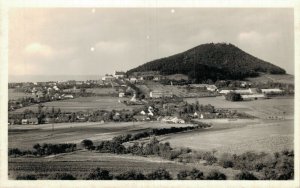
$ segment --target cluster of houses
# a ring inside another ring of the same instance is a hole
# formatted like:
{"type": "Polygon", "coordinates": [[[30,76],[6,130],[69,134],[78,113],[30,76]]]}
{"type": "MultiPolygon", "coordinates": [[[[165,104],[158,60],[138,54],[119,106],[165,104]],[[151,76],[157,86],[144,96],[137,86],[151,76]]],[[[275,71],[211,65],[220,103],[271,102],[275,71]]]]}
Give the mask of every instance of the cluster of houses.
{"type": "Polygon", "coordinates": [[[164,117],[158,117],[157,120],[160,121],[167,123],[182,124],[186,123],[184,122],[186,121],[182,119],[175,116],[166,116],[164,117]]]}
{"type": "Polygon", "coordinates": [[[128,81],[132,83],[139,83],[145,81],[143,80],[148,80],[159,81],[165,78],[164,76],[159,75],[159,73],[153,73],[154,71],[145,72],[131,75],[128,76],[125,72],[121,71],[114,71],[114,73],[112,74],[107,74],[104,76],[103,76],[101,80],[106,83],[115,82],[113,81],[120,80],[124,80],[128,81]]]}
{"type": "Polygon", "coordinates": [[[209,84],[190,84],[189,86],[193,88],[199,88],[213,92],[218,91],[218,89],[215,85],[209,84]]]}
{"type": "Polygon", "coordinates": [[[173,93],[169,91],[161,90],[154,90],[149,92],[151,93],[149,94],[150,98],[162,98],[166,97],[169,98],[173,97],[173,93]]]}

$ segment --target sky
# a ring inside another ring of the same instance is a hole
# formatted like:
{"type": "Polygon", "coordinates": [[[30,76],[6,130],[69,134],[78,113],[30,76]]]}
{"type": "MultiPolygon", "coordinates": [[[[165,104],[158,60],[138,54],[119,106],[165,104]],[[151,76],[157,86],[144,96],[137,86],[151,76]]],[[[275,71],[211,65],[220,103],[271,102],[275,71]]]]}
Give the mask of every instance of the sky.
{"type": "Polygon", "coordinates": [[[293,9],[258,8],[147,8],[16,8],[9,10],[9,75],[103,75],[107,73],[111,73],[115,70],[125,71],[155,59],[161,58],[185,51],[201,44],[222,42],[231,43],[248,53],[283,68],[290,74],[294,74],[294,30],[293,9]]]}

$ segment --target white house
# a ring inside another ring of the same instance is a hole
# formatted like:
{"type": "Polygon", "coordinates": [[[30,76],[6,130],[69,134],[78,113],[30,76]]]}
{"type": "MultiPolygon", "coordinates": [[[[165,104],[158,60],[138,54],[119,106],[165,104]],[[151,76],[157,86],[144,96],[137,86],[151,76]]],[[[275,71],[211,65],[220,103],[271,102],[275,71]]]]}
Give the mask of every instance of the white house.
{"type": "Polygon", "coordinates": [[[54,87],[53,85],[53,89],[57,91],[60,89],[55,85],[54,87]]]}
{"type": "Polygon", "coordinates": [[[116,78],[111,75],[107,75],[103,77],[102,76],[102,81],[112,81],[116,79],[116,78]]]}
{"type": "Polygon", "coordinates": [[[198,117],[198,113],[196,111],[193,115],[193,117],[198,117]]]}
{"type": "Polygon", "coordinates": [[[146,115],[145,111],[142,110],[140,113],[140,114],[145,115],[146,115]]]}
{"type": "Polygon", "coordinates": [[[150,116],[154,116],[153,111],[152,113],[151,109],[148,109],[148,115],[150,116]]]}
{"type": "Polygon", "coordinates": [[[173,96],[172,92],[167,91],[163,91],[153,90],[155,91],[151,91],[149,95],[151,98],[156,98],[169,97],[173,97],[173,96]]]}
{"type": "Polygon", "coordinates": [[[163,118],[162,119],[161,121],[168,123],[178,123],[182,124],[186,122],[184,120],[177,117],[167,116],[163,118]]]}
{"type": "Polygon", "coordinates": [[[119,98],[121,98],[125,96],[125,93],[124,92],[120,92],[119,94],[119,98]]]}
{"type": "Polygon", "coordinates": [[[223,94],[227,94],[231,92],[237,93],[242,95],[243,94],[247,95],[245,94],[250,94],[257,93],[256,88],[248,88],[250,89],[246,89],[232,90],[222,90],[218,93],[223,94]]]}
{"type": "Polygon", "coordinates": [[[132,83],[136,83],[137,79],[138,78],[132,77],[128,80],[132,83]]]}
{"type": "Polygon", "coordinates": [[[233,91],[234,90],[222,90],[218,93],[223,94],[227,94],[233,91]]]}
{"type": "Polygon", "coordinates": [[[28,124],[28,119],[22,119],[21,124],[22,122],[22,125],[28,124]]]}
{"type": "Polygon", "coordinates": [[[242,100],[254,100],[261,99],[265,98],[265,94],[253,94],[251,95],[242,95],[240,96],[244,99],[242,100]]]}
{"type": "Polygon", "coordinates": [[[207,85],[206,87],[208,91],[217,91],[218,88],[214,85],[207,85]]]}
{"type": "Polygon", "coordinates": [[[284,91],[278,88],[273,88],[275,89],[261,89],[262,93],[267,94],[274,93],[279,94],[283,92],[284,91]]]}
{"type": "Polygon", "coordinates": [[[124,78],[125,76],[125,72],[121,71],[115,71],[113,76],[118,79],[120,78],[124,78]]]}
{"type": "Polygon", "coordinates": [[[74,98],[73,95],[64,95],[63,98],[68,99],[73,99],[74,98]]]}

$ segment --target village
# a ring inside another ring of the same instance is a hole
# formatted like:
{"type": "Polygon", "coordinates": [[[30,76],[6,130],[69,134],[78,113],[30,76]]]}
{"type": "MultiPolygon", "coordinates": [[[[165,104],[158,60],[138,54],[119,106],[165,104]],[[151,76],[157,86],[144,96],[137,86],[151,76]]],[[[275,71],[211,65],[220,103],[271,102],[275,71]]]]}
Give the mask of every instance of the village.
{"type": "MultiPolygon", "coordinates": [[[[159,75],[157,72],[142,72],[132,75],[127,75],[122,71],[115,71],[114,74],[107,74],[98,80],[76,81],[75,80],[54,82],[18,83],[10,83],[9,88],[19,92],[23,92],[29,94],[25,97],[8,101],[9,109],[9,125],[18,124],[26,125],[31,124],[65,123],[68,122],[101,122],[112,121],[117,122],[140,121],[160,121],[170,123],[182,123],[191,122],[194,118],[203,119],[226,118],[236,119],[239,118],[254,118],[253,116],[233,110],[224,108],[220,109],[216,109],[210,105],[204,105],[197,103],[193,104],[189,104],[182,99],[187,98],[223,97],[225,100],[234,101],[266,100],[269,98],[278,96],[289,95],[294,92],[287,86],[279,85],[273,88],[271,84],[258,85],[245,81],[218,81],[214,84],[210,83],[196,84],[191,83],[183,77],[171,80],[164,76],[159,75]],[[51,104],[52,101],[71,101],[76,98],[91,97],[104,97],[107,96],[113,97],[117,102],[128,106],[132,106],[133,110],[124,109],[120,110],[115,109],[109,110],[105,110],[100,107],[94,110],[70,111],[63,111],[58,107],[52,106],[51,109],[45,109],[43,105],[45,102],[51,104]],[[102,93],[97,93],[93,92],[94,89],[102,90],[109,89],[114,92],[102,93]],[[21,111],[23,107],[29,107],[35,105],[35,110],[28,109],[21,111]],[[180,81],[181,85],[174,85],[180,81]],[[164,85],[167,81],[170,85],[164,85]],[[17,108],[19,112],[14,112],[17,108]]],[[[282,119],[282,115],[275,118],[282,119]]]]}

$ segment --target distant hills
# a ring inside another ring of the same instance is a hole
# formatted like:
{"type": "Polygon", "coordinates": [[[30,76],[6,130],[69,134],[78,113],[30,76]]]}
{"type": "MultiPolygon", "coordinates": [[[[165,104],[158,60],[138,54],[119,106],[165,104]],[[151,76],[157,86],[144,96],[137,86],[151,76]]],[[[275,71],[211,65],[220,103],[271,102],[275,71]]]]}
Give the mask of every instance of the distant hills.
{"type": "Polygon", "coordinates": [[[257,77],[260,73],[275,74],[286,74],[285,70],[277,66],[253,56],[245,52],[232,44],[220,43],[210,43],[208,44],[203,44],[181,53],[149,62],[130,70],[126,73],[131,74],[135,72],[158,71],[163,75],[184,74],[198,82],[209,79],[214,80],[223,79],[242,80],[247,77],[257,77]]]}

